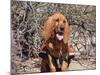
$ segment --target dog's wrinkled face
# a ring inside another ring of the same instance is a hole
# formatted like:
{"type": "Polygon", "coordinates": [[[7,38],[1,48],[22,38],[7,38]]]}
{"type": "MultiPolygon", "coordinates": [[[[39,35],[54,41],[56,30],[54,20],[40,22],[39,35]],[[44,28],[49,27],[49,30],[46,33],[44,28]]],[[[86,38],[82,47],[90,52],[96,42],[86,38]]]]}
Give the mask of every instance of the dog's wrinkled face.
{"type": "Polygon", "coordinates": [[[54,18],[55,20],[54,19],[55,23],[55,29],[54,30],[56,34],[56,36],[58,40],[62,40],[64,37],[64,29],[67,21],[63,15],[58,15],[60,16],[57,16],[54,18]]]}
{"type": "Polygon", "coordinates": [[[51,17],[54,23],[54,31],[56,36],[58,40],[62,40],[64,37],[64,33],[65,29],[68,24],[66,23],[68,23],[67,20],[64,15],[60,14],[61,13],[57,13],[51,16],[51,17]]]}
{"type": "Polygon", "coordinates": [[[69,25],[67,20],[63,14],[59,13],[55,13],[49,17],[48,18],[44,25],[44,30],[42,36],[43,34],[43,37],[46,41],[52,37],[57,36],[55,37],[59,40],[62,40],[63,38],[63,42],[66,44],[68,42],[69,36],[69,25]]]}

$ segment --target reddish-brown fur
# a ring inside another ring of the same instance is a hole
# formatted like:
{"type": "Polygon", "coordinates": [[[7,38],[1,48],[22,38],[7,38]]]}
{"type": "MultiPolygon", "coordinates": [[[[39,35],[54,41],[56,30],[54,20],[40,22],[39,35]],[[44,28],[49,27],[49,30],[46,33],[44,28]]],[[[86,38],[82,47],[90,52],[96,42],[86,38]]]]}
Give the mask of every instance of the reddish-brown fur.
{"type": "MultiPolygon", "coordinates": [[[[54,13],[52,16],[48,17],[47,21],[45,22],[44,27],[42,34],[43,38],[45,42],[44,43],[45,46],[43,47],[46,47],[46,50],[45,50],[48,54],[48,59],[44,60],[44,59],[42,60],[41,69],[42,72],[46,72],[51,71],[51,72],[56,71],[56,66],[55,66],[56,64],[52,62],[54,62],[52,57],[57,58],[63,57],[63,55],[65,52],[69,52],[67,51],[68,49],[68,43],[70,31],[69,32],[69,28],[70,30],[69,25],[66,18],[65,17],[65,16],[60,13],[56,12],[58,13],[54,13]],[[63,38],[62,40],[58,40],[56,37],[56,34],[60,32],[60,31],[62,27],[63,34],[63,38]],[[64,27],[64,31],[63,29],[64,27]]],[[[63,71],[67,70],[68,66],[68,63],[67,62],[63,60],[62,63],[61,67],[61,71],[63,71]]]]}

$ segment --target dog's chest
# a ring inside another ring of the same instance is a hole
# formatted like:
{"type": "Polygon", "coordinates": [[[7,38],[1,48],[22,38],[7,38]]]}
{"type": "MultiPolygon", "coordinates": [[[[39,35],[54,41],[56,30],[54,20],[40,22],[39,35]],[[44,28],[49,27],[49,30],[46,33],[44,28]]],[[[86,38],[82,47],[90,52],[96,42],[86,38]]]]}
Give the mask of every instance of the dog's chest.
{"type": "Polygon", "coordinates": [[[67,44],[64,44],[63,40],[60,41],[56,39],[50,39],[48,43],[48,50],[50,54],[51,55],[57,58],[64,56],[63,55],[67,50],[67,44]]]}
{"type": "Polygon", "coordinates": [[[65,50],[66,45],[62,42],[64,41],[58,41],[54,40],[50,42],[52,46],[51,45],[52,49],[55,49],[53,50],[60,52],[58,51],[63,51],[64,48],[65,50]]]}

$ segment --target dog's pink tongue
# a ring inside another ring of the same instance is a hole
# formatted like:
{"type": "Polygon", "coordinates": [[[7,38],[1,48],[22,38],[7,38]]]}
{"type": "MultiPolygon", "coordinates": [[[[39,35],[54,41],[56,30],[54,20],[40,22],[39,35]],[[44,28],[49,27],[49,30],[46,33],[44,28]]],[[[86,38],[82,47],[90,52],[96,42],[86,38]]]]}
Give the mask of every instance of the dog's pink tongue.
{"type": "Polygon", "coordinates": [[[56,37],[59,39],[57,40],[62,40],[63,39],[63,35],[56,34],[56,37]]]}

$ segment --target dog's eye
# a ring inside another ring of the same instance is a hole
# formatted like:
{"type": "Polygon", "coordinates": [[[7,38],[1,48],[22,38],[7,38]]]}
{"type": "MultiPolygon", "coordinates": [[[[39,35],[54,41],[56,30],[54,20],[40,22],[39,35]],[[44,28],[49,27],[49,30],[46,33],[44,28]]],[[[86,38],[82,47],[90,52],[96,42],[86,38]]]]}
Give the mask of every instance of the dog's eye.
{"type": "Polygon", "coordinates": [[[59,19],[56,19],[56,22],[59,22],[59,19]]]}
{"type": "Polygon", "coordinates": [[[64,23],[66,23],[65,19],[63,22],[64,23]]]}

